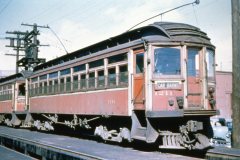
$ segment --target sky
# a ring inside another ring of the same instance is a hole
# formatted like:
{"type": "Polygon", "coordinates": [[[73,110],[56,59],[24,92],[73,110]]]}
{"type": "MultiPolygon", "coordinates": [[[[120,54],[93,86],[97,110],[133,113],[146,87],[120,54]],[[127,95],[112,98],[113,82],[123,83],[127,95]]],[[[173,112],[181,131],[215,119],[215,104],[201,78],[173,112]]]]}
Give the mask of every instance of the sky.
{"type": "MultiPolygon", "coordinates": [[[[126,31],[136,24],[148,18],[165,11],[187,3],[193,2],[195,0],[105,0],[0,0],[0,70],[15,70],[16,57],[12,56],[7,56],[4,54],[13,54],[16,52],[12,48],[4,47],[9,44],[9,40],[4,39],[5,37],[14,36],[6,34],[6,31],[23,31],[32,30],[32,27],[22,26],[21,23],[33,24],[35,23],[42,26],[48,25],[59,37],[69,53],[87,46],[120,34],[126,31]]],[[[212,44],[216,46],[216,61],[217,65],[216,70],[227,71],[232,71],[232,42],[231,19],[231,0],[200,0],[200,5],[190,5],[168,13],[161,17],[157,17],[144,23],[138,27],[160,21],[165,21],[185,23],[193,25],[199,28],[206,33],[211,39],[212,44]]],[[[65,50],[50,29],[44,28],[40,28],[40,34],[39,39],[41,44],[50,46],[46,47],[40,47],[39,57],[49,60],[66,54],[65,50]]]]}

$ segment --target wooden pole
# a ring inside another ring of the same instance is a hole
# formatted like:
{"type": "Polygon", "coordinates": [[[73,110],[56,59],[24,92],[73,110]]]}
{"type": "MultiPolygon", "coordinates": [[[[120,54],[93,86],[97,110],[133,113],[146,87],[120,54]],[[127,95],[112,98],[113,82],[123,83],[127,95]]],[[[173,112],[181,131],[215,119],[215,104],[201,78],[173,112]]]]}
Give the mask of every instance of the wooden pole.
{"type": "Polygon", "coordinates": [[[233,139],[232,146],[235,148],[240,148],[240,27],[240,1],[238,0],[232,0],[232,63],[233,75],[233,79],[232,84],[233,82],[232,102],[232,112],[233,126],[232,141],[233,139]]]}

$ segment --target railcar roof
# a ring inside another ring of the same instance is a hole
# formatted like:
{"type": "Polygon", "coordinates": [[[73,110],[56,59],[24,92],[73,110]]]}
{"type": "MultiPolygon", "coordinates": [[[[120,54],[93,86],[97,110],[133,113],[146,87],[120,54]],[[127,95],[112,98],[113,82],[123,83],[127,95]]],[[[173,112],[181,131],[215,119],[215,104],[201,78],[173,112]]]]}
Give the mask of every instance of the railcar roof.
{"type": "Polygon", "coordinates": [[[34,70],[35,71],[41,70],[47,68],[58,65],[71,60],[90,55],[94,54],[100,51],[106,50],[122,45],[124,48],[124,44],[128,44],[135,41],[140,40],[141,43],[143,43],[143,39],[148,42],[184,42],[195,43],[213,46],[210,41],[210,39],[207,34],[203,32],[198,28],[194,26],[186,24],[181,23],[165,22],[155,22],[155,23],[139,28],[132,30],[111,38],[105,40],[87,47],[80,49],[69,54],[64,55],[58,58],[54,59],[35,67],[34,70]]]}
{"type": "Polygon", "coordinates": [[[1,84],[10,83],[17,80],[22,78],[23,77],[21,73],[16,73],[18,74],[14,74],[0,79],[0,86],[1,84]]]}

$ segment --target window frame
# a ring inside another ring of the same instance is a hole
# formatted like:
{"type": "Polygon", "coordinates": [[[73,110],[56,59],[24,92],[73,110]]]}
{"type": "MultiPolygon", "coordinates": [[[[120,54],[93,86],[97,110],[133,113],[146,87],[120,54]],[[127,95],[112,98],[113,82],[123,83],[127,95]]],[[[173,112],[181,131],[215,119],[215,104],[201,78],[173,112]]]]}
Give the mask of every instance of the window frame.
{"type": "Polygon", "coordinates": [[[167,46],[163,45],[165,46],[153,46],[152,49],[151,60],[152,74],[152,78],[155,79],[167,79],[165,78],[169,79],[173,78],[174,79],[182,79],[183,77],[183,59],[182,46],[171,46],[165,45],[167,46]],[[155,65],[154,53],[155,49],[159,49],[160,48],[172,48],[179,49],[180,53],[179,51],[180,55],[180,74],[176,75],[162,75],[154,73],[155,65]]]}
{"type": "Polygon", "coordinates": [[[216,54],[214,49],[210,48],[206,48],[206,52],[204,56],[205,56],[206,68],[205,66],[206,72],[206,76],[209,82],[210,81],[215,81],[216,77],[216,65],[215,67],[216,61],[216,54]],[[213,66],[214,64],[213,69],[213,76],[211,77],[209,77],[208,68],[207,55],[208,51],[211,51],[213,54],[213,66]]]}

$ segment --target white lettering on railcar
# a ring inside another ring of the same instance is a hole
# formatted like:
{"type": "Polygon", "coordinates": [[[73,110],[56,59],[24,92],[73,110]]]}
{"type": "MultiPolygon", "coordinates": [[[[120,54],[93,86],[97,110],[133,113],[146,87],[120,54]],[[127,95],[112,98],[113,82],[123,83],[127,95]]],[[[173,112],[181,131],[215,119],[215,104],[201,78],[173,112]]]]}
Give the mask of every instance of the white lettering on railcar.
{"type": "Polygon", "coordinates": [[[107,100],[107,103],[111,105],[116,103],[117,102],[113,99],[109,99],[111,100],[107,100]]]}
{"type": "Polygon", "coordinates": [[[165,90],[163,91],[155,91],[155,96],[172,96],[173,94],[173,92],[171,91],[165,90]]]}

